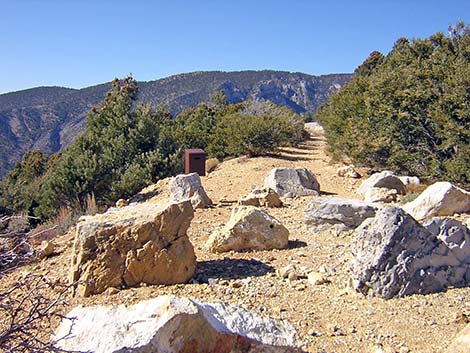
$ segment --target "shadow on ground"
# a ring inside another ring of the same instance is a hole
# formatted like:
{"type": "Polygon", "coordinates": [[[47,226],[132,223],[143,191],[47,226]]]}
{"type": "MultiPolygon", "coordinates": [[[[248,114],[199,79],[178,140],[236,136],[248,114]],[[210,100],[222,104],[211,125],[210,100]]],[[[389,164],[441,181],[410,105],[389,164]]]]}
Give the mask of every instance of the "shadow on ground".
{"type": "Polygon", "coordinates": [[[295,249],[305,247],[307,246],[307,243],[303,241],[295,240],[289,240],[288,243],[288,249],[295,249]]]}
{"type": "Polygon", "coordinates": [[[197,269],[194,277],[198,282],[207,283],[209,278],[220,279],[241,279],[249,277],[256,277],[265,275],[270,272],[274,272],[274,268],[258,260],[252,259],[248,260],[244,259],[240,259],[224,258],[224,259],[201,261],[197,263],[197,269]]]}

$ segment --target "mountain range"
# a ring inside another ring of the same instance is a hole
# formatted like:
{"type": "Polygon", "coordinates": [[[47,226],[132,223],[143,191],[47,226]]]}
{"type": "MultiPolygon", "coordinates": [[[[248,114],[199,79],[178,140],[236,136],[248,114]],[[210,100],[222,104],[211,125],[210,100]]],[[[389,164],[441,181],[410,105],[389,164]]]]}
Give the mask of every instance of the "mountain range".
{"type": "MultiPolygon", "coordinates": [[[[156,105],[165,104],[174,117],[186,108],[192,107],[203,101],[208,101],[213,93],[219,90],[224,91],[230,103],[237,103],[248,99],[259,100],[268,100],[279,105],[287,106],[297,113],[314,113],[318,106],[326,101],[330,94],[337,91],[350,80],[352,74],[335,74],[316,76],[300,73],[264,70],[266,71],[250,71],[228,72],[216,71],[185,73],[153,81],[139,82],[139,101],[150,102],[156,105]]],[[[22,156],[27,150],[39,150],[48,154],[54,153],[69,145],[84,129],[86,116],[91,107],[99,103],[110,88],[110,82],[81,89],[75,89],[60,87],[39,87],[0,95],[0,176],[4,176],[22,156]]]]}

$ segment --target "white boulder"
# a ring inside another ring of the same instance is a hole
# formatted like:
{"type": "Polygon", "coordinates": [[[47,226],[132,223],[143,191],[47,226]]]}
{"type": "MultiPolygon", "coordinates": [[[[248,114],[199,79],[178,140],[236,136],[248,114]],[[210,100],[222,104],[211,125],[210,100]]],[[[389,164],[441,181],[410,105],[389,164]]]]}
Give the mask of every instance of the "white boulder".
{"type": "Polygon", "coordinates": [[[54,339],[56,347],[68,351],[84,351],[98,353],[148,353],[152,352],[165,353],[207,352],[245,352],[249,353],[262,352],[270,353],[293,352],[302,352],[296,345],[296,333],[294,328],[288,323],[261,317],[238,306],[231,306],[221,303],[208,303],[174,296],[162,296],[129,306],[109,306],[77,307],[68,313],[56,331],[54,339]]]}
{"type": "Polygon", "coordinates": [[[314,174],[308,168],[273,168],[264,181],[264,187],[273,189],[275,191],[282,197],[290,197],[314,195],[317,196],[320,192],[320,186],[314,174]]]}
{"type": "Polygon", "coordinates": [[[414,200],[405,204],[402,208],[408,213],[418,220],[438,216],[449,216],[458,213],[470,212],[470,193],[448,182],[436,182],[427,188],[414,200]]]}
{"type": "Polygon", "coordinates": [[[358,226],[367,218],[374,217],[377,210],[377,207],[359,200],[334,197],[326,197],[312,200],[305,212],[305,221],[308,227],[313,231],[320,231],[331,226],[335,226],[339,230],[352,229],[358,226]]]}
{"type": "Polygon", "coordinates": [[[387,299],[396,296],[400,297],[413,294],[423,294],[441,291],[450,286],[467,286],[470,282],[470,266],[466,259],[459,258],[458,253],[420,224],[408,214],[399,208],[388,206],[377,211],[375,217],[366,219],[355,231],[353,245],[351,250],[354,257],[352,264],[352,278],[355,289],[365,294],[372,294],[387,299]]]}
{"type": "Polygon", "coordinates": [[[374,187],[367,189],[364,196],[364,201],[370,203],[374,203],[378,202],[387,203],[395,202],[397,199],[397,190],[395,189],[391,189],[379,187],[374,187]]]}
{"type": "Polygon", "coordinates": [[[382,188],[393,189],[397,191],[397,193],[402,195],[406,194],[405,186],[401,180],[391,171],[381,171],[383,172],[373,174],[361,184],[357,191],[358,194],[363,195],[367,192],[367,190],[374,187],[378,188],[382,188]]]}
{"type": "Polygon", "coordinates": [[[211,199],[207,195],[202,185],[200,177],[197,173],[193,173],[189,174],[181,174],[174,177],[169,181],[170,199],[173,202],[179,202],[190,198],[192,204],[194,208],[201,208],[210,207],[212,203],[211,199]]]}

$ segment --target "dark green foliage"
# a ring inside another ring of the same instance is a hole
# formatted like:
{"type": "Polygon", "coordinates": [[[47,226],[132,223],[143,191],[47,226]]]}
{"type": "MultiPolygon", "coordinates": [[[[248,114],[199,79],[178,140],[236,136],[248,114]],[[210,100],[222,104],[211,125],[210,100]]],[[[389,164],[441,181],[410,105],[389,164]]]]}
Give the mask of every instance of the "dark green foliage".
{"type": "Polygon", "coordinates": [[[150,106],[138,104],[134,110],[133,106],[138,92],[137,84],[131,77],[120,81],[115,79],[101,106],[92,109],[88,116],[85,131],[63,154],[53,170],[42,186],[38,197],[40,205],[35,209],[36,214],[44,218],[52,216],[59,207],[68,205],[77,199],[84,199],[86,195],[94,194],[99,204],[110,204],[122,197],[129,197],[153,181],[173,173],[171,158],[175,151],[164,146],[162,152],[160,146],[160,134],[161,126],[170,121],[170,115],[163,109],[154,110],[150,106]]]}
{"type": "Polygon", "coordinates": [[[94,196],[98,205],[110,205],[120,198],[128,198],[149,184],[167,176],[174,175],[183,171],[184,153],[185,148],[203,148],[211,155],[220,158],[245,154],[253,156],[275,151],[277,147],[298,142],[302,139],[303,118],[288,109],[264,102],[229,104],[223,93],[215,93],[210,103],[201,103],[197,107],[186,110],[173,120],[168,112],[161,107],[156,109],[136,102],[138,90],[136,81],[129,77],[123,80],[116,80],[100,105],[91,109],[87,117],[85,132],[59,155],[48,157],[37,151],[27,153],[22,160],[0,184],[0,211],[10,213],[27,210],[44,220],[55,216],[59,209],[68,209],[85,204],[90,195],[94,196]]]}
{"type": "Polygon", "coordinates": [[[269,102],[248,102],[239,107],[239,111],[229,113],[221,118],[214,127],[210,144],[206,147],[210,155],[219,159],[225,158],[228,156],[237,156],[245,154],[251,156],[257,156],[265,154],[269,152],[273,152],[279,147],[294,144],[302,140],[303,124],[303,118],[284,107],[279,107],[269,102]]]}
{"type": "MultiPolygon", "coordinates": [[[[252,71],[230,72],[213,71],[209,72],[197,72],[172,76],[157,81],[139,82],[139,102],[152,102],[155,106],[165,104],[174,117],[187,108],[196,106],[201,102],[208,102],[213,92],[222,91],[226,94],[220,97],[231,103],[238,103],[251,98],[269,100],[279,105],[285,105],[299,113],[308,111],[313,113],[319,104],[325,102],[333,87],[342,85],[350,79],[350,74],[314,76],[305,74],[274,71],[252,71]]],[[[112,83],[108,83],[78,90],[55,87],[41,87],[0,95],[0,177],[5,176],[26,151],[35,148],[46,154],[54,153],[68,146],[83,132],[87,113],[92,106],[102,101],[106,91],[110,89],[112,83]]]]}
{"type": "Polygon", "coordinates": [[[51,166],[53,159],[49,163],[47,156],[38,151],[30,151],[25,154],[20,162],[18,162],[6,178],[0,181],[0,213],[6,214],[15,211],[23,211],[32,212],[33,208],[37,205],[37,201],[35,197],[39,191],[44,176],[51,166]]]}
{"type": "Polygon", "coordinates": [[[336,157],[347,155],[360,164],[388,168],[430,179],[438,178],[470,186],[470,172],[468,168],[470,135],[470,30],[460,22],[455,28],[451,28],[449,37],[439,32],[426,39],[409,40],[404,38],[397,40],[392,51],[385,57],[376,51],[357,69],[354,77],[339,93],[332,95],[328,103],[319,109],[316,116],[324,127],[331,150],[336,157]]]}

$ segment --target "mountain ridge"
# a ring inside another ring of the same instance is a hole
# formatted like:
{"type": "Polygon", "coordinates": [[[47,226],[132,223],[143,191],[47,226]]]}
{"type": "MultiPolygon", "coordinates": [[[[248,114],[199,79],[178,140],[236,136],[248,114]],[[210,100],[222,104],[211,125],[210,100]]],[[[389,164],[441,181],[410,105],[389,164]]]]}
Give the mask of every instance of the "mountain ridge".
{"type": "MultiPolygon", "coordinates": [[[[230,103],[235,103],[250,99],[269,100],[279,105],[287,106],[298,113],[314,112],[319,105],[326,101],[327,97],[350,80],[352,74],[332,74],[317,76],[295,72],[264,70],[227,71],[198,71],[174,75],[156,80],[139,82],[139,101],[150,102],[155,105],[165,104],[174,116],[185,109],[194,106],[203,101],[208,101],[211,94],[218,90],[224,90],[230,103]]],[[[55,86],[44,86],[0,94],[0,176],[4,176],[27,150],[36,149],[48,154],[54,153],[69,145],[83,130],[87,113],[92,106],[99,103],[110,86],[109,82],[79,89],[55,86]]]]}

